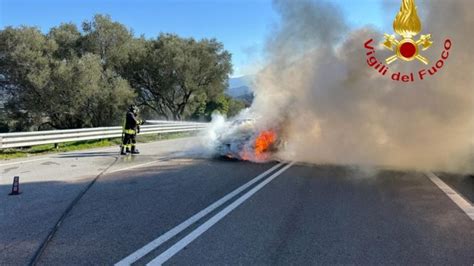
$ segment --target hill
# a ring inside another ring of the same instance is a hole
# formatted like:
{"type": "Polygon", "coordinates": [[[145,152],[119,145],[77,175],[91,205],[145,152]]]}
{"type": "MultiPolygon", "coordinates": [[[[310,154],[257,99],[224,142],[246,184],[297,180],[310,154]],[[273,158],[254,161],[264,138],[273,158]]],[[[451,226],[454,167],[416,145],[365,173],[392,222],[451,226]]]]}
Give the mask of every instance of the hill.
{"type": "Polygon", "coordinates": [[[229,79],[229,86],[227,90],[226,94],[232,97],[236,98],[247,95],[252,94],[253,89],[252,86],[252,76],[241,76],[243,77],[238,77],[229,79]]]}

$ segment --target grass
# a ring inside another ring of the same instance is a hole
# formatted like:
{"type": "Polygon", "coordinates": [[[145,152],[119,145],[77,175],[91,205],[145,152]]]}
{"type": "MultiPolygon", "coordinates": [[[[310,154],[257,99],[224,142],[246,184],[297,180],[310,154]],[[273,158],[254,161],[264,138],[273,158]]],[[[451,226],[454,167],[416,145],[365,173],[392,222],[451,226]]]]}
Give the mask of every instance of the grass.
{"type": "MultiPolygon", "coordinates": [[[[20,148],[8,149],[0,150],[0,160],[5,160],[48,154],[52,153],[74,151],[105,147],[116,146],[120,145],[122,139],[118,138],[111,139],[107,139],[61,143],[56,147],[52,144],[41,145],[30,147],[24,148],[20,148]]],[[[153,135],[138,135],[137,142],[142,143],[151,142],[161,140],[174,139],[184,137],[192,136],[196,133],[188,132],[190,133],[172,133],[153,135]]]]}

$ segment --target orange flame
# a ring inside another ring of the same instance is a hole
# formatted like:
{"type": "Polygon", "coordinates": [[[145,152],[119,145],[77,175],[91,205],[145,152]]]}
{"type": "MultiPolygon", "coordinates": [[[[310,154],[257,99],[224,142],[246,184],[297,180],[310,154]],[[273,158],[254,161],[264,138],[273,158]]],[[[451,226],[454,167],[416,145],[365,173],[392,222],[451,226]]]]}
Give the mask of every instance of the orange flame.
{"type": "Polygon", "coordinates": [[[277,139],[277,134],[273,131],[269,130],[267,131],[263,131],[258,134],[253,145],[245,145],[239,153],[240,158],[245,161],[263,162],[267,160],[269,156],[268,150],[270,150],[272,144],[274,144],[277,139]]]}
{"type": "Polygon", "coordinates": [[[255,157],[258,159],[264,159],[265,155],[265,154],[269,149],[272,144],[276,141],[277,137],[276,133],[273,131],[262,131],[258,136],[255,141],[255,157]]]}

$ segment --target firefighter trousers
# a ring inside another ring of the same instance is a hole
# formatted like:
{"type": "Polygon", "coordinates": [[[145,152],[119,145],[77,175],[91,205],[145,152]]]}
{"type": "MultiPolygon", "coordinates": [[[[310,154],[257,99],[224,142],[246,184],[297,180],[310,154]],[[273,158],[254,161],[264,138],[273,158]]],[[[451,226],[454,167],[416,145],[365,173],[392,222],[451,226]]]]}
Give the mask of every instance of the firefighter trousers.
{"type": "Polygon", "coordinates": [[[136,134],[126,134],[125,132],[122,143],[122,147],[127,148],[125,149],[130,149],[134,150],[135,149],[136,141],[136,134]]]}

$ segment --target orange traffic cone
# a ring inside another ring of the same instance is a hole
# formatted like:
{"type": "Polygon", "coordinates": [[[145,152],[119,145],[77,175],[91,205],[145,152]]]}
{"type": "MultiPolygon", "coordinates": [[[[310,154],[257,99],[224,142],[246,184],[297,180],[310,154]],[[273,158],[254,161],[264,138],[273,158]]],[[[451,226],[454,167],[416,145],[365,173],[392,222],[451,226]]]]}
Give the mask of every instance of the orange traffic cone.
{"type": "Polygon", "coordinates": [[[20,194],[19,185],[19,176],[15,176],[13,180],[12,190],[10,194],[8,195],[18,195],[20,194]]]}

